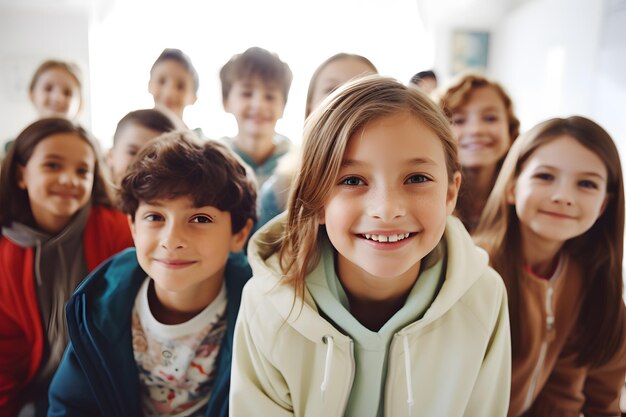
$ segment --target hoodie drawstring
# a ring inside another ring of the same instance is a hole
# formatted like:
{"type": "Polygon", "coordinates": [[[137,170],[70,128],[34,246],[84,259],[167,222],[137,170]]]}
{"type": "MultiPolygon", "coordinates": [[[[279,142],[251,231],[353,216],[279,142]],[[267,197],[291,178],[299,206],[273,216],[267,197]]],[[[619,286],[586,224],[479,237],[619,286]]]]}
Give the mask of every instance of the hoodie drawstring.
{"type": "Polygon", "coordinates": [[[322,401],[324,401],[326,392],[328,385],[331,369],[333,357],[334,345],[334,341],[333,337],[329,335],[325,335],[322,339],[325,344],[327,344],[326,356],[325,360],[323,380],[320,387],[322,401]]]}
{"type": "Polygon", "coordinates": [[[405,359],[405,371],[407,391],[408,416],[411,417],[413,413],[414,402],[412,388],[412,382],[411,375],[412,377],[411,367],[410,352],[409,348],[408,335],[406,334],[402,334],[403,340],[403,347],[405,359]]]}

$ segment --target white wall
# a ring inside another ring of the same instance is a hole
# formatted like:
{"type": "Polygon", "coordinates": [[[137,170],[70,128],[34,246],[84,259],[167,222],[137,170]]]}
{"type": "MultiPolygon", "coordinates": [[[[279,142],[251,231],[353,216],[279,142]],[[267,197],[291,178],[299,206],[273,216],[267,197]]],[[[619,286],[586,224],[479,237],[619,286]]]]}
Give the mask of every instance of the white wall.
{"type": "Polygon", "coordinates": [[[593,97],[597,82],[597,68],[601,29],[603,21],[603,5],[601,1],[591,0],[537,0],[524,4],[505,16],[494,29],[493,55],[491,75],[501,81],[513,96],[517,112],[523,122],[522,130],[526,130],[538,122],[551,117],[579,114],[591,117],[593,113],[593,97]]]}
{"type": "Polygon", "coordinates": [[[28,88],[32,74],[42,61],[52,58],[74,61],[83,70],[83,95],[85,104],[78,120],[88,127],[90,126],[89,87],[89,60],[88,37],[89,21],[88,12],[74,9],[66,10],[35,9],[20,7],[0,6],[0,142],[13,138],[25,127],[37,117],[28,95],[28,88]]]}
{"type": "Polygon", "coordinates": [[[502,19],[494,31],[494,54],[492,75],[503,82],[512,95],[524,130],[543,120],[552,117],[565,117],[576,114],[591,118],[603,126],[617,143],[623,162],[626,158],[626,0],[536,0],[524,4],[502,19]]]}

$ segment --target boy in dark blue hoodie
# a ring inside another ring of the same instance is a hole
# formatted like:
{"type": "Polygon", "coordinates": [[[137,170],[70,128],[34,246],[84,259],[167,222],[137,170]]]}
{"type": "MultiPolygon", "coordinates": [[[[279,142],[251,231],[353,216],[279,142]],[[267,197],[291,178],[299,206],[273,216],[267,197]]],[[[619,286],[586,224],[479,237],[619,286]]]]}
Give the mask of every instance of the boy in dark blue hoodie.
{"type": "Polygon", "coordinates": [[[247,170],[235,155],[223,145],[213,141],[200,144],[192,133],[173,132],[158,137],[145,145],[122,181],[120,195],[121,207],[128,216],[135,246],[109,259],[90,275],[78,288],[66,306],[70,343],[51,385],[49,415],[122,416],[154,415],[227,416],[233,332],[243,286],[252,274],[242,250],[256,217],[256,185],[247,170]]]}

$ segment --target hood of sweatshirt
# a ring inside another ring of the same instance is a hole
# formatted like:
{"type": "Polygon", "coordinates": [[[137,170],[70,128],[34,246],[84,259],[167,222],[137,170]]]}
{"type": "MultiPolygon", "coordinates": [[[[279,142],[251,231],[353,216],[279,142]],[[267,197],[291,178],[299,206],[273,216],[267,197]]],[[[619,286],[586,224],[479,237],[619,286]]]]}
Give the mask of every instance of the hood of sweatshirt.
{"type": "Polygon", "coordinates": [[[53,235],[20,223],[13,222],[10,227],[2,227],[2,234],[17,245],[24,248],[34,248],[33,274],[36,280],[36,288],[43,328],[46,334],[47,348],[37,379],[46,387],[57,367],[68,341],[64,310],[65,304],[75,289],[88,273],[88,269],[83,250],[83,233],[89,216],[90,208],[89,204],[76,213],[69,223],[58,234],[53,235]]]}
{"type": "MultiPolygon", "coordinates": [[[[314,301],[305,288],[304,304],[297,302],[293,305],[293,289],[281,281],[283,275],[279,260],[277,243],[284,230],[287,216],[284,212],[260,229],[251,239],[248,249],[248,257],[254,276],[268,293],[268,301],[274,304],[280,315],[303,335],[313,340],[319,340],[320,335],[328,334],[330,329],[326,328],[315,329],[311,324],[298,324],[307,322],[306,317],[310,314],[319,315],[314,301]],[[305,320],[294,320],[296,316],[305,320]]],[[[438,319],[453,307],[456,303],[488,269],[488,255],[484,250],[476,246],[460,221],[455,217],[449,216],[446,223],[444,238],[448,252],[445,268],[446,276],[437,296],[419,322],[423,326],[438,319]]],[[[406,331],[410,331],[417,323],[407,326],[406,331]]],[[[319,319],[313,321],[319,324],[319,319]]]]}

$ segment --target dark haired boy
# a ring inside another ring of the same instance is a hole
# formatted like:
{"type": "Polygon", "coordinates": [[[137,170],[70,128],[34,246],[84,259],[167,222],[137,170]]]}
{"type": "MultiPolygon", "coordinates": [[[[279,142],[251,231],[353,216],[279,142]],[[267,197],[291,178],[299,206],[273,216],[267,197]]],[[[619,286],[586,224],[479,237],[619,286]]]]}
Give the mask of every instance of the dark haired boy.
{"type": "Polygon", "coordinates": [[[195,103],[197,99],[197,94],[199,87],[199,76],[190,59],[185,53],[178,49],[170,48],[166,48],[154,62],[150,71],[150,78],[148,86],[148,91],[153,97],[155,106],[162,110],[165,109],[170,111],[182,121],[184,111],[186,107],[195,103]]]}
{"type": "Polygon", "coordinates": [[[120,253],[104,263],[84,281],[67,304],[66,311],[70,344],[51,385],[49,416],[68,415],[133,416],[147,415],[227,416],[233,332],[243,286],[252,273],[241,251],[255,219],[255,183],[237,157],[225,146],[213,141],[200,144],[191,132],[171,132],[149,142],[142,150],[122,181],[120,203],[129,220],[136,247],[120,253]]]}
{"type": "Polygon", "coordinates": [[[235,55],[221,68],[220,75],[224,110],[235,117],[238,127],[238,135],[232,138],[227,137],[221,138],[254,170],[259,188],[274,171],[279,159],[289,150],[291,143],[286,137],[275,132],[276,123],[283,115],[292,80],[292,73],[288,65],[275,54],[258,47],[253,47],[240,54],[235,55]]]}

